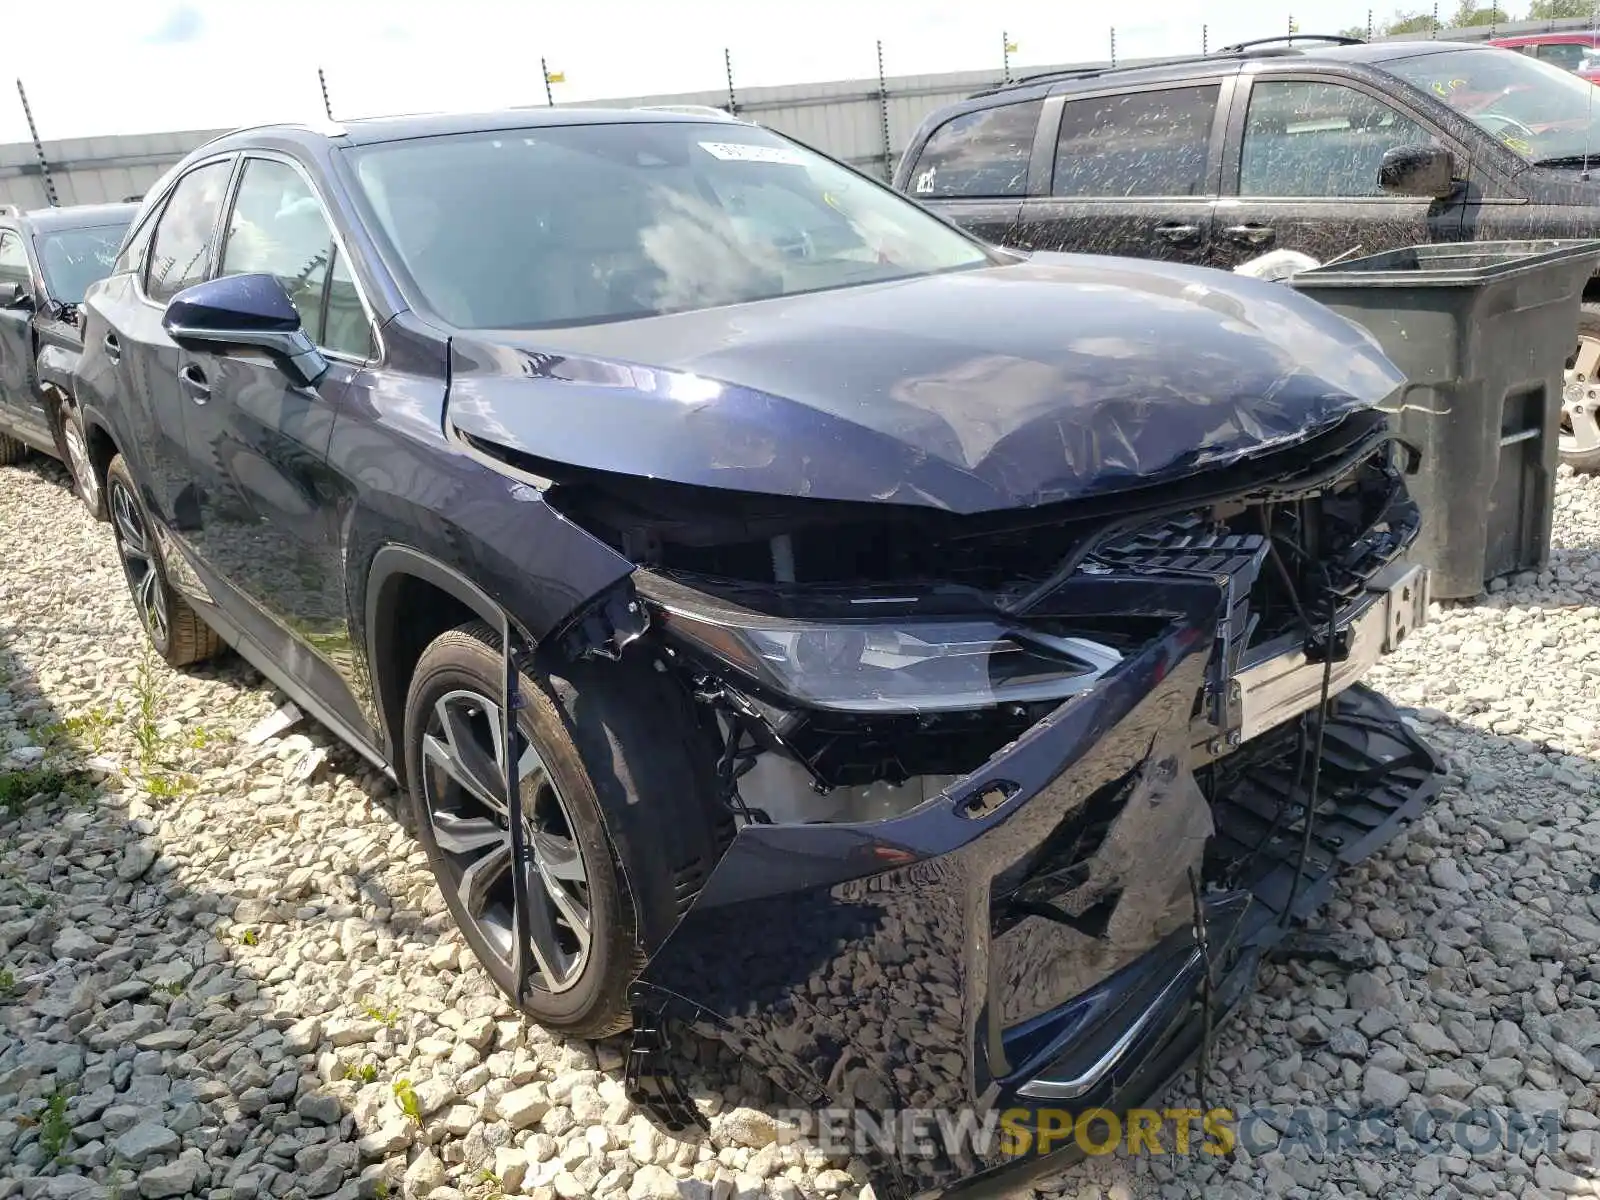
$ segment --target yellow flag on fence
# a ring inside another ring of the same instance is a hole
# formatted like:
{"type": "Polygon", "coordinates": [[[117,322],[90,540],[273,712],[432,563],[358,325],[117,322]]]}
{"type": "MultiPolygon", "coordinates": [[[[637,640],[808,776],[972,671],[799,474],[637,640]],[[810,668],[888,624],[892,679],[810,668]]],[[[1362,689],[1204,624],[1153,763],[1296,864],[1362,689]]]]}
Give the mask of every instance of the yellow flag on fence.
{"type": "Polygon", "coordinates": [[[1018,43],[1011,41],[1007,41],[1005,44],[1005,51],[1008,53],[1018,53],[1018,43]]]}
{"type": "Polygon", "coordinates": [[[564,72],[559,71],[547,72],[546,79],[548,83],[565,83],[566,80],[564,72]]]}

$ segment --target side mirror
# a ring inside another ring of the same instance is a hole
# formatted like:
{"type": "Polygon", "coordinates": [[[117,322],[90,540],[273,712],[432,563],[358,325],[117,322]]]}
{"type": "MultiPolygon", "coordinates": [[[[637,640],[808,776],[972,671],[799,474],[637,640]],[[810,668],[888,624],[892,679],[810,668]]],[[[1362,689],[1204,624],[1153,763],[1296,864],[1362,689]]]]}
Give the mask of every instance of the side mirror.
{"type": "Polygon", "coordinates": [[[330,365],[301,326],[299,316],[279,281],[269,274],[241,274],[203,282],[180,291],[167,303],[162,326],[172,340],[184,348],[217,353],[249,348],[265,351],[297,386],[314,386],[326,373],[330,365]]]}
{"type": "Polygon", "coordinates": [[[31,309],[33,304],[32,295],[23,283],[15,281],[0,282],[0,309],[31,309]]]}
{"type": "Polygon", "coordinates": [[[1378,180],[1381,191],[1390,195],[1444,199],[1449,197],[1454,189],[1455,170],[1452,153],[1443,147],[1416,145],[1392,148],[1384,153],[1379,167],[1378,180]]]}

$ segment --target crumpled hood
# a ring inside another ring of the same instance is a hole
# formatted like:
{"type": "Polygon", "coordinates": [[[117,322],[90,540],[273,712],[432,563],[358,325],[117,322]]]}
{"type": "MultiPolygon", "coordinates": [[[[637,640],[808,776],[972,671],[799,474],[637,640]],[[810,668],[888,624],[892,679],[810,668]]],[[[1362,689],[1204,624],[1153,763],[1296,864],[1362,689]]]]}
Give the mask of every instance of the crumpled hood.
{"type": "Polygon", "coordinates": [[[449,418],[465,434],[550,462],[711,487],[778,495],[917,505],[965,513],[1028,506],[1112,491],[1217,465],[1310,436],[1352,411],[1381,402],[1405,381],[1364,331],[1288,288],[1218,271],[1096,256],[1038,255],[1029,262],[571,329],[472,332],[453,338],[449,418]]]}

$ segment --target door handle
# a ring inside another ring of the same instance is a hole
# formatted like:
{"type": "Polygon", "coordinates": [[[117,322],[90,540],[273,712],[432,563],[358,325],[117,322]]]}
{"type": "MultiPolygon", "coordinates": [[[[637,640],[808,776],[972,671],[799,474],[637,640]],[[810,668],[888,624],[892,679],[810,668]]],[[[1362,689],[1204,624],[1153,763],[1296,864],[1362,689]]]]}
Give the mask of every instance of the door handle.
{"type": "Polygon", "coordinates": [[[115,334],[108,332],[104,336],[102,345],[107,356],[112,363],[120,362],[120,342],[115,334]]]}
{"type": "Polygon", "coordinates": [[[1157,226],[1154,231],[1158,237],[1172,244],[1187,244],[1196,242],[1200,239],[1201,231],[1200,226],[1194,224],[1168,223],[1157,226]]]}
{"type": "Polygon", "coordinates": [[[1265,246],[1275,240],[1275,230],[1270,227],[1253,223],[1227,227],[1224,232],[1230,240],[1240,244],[1256,247],[1265,246]]]}
{"type": "Polygon", "coordinates": [[[210,399],[211,388],[202,371],[195,364],[188,364],[179,373],[179,385],[184,394],[197,404],[204,404],[210,399]]]}

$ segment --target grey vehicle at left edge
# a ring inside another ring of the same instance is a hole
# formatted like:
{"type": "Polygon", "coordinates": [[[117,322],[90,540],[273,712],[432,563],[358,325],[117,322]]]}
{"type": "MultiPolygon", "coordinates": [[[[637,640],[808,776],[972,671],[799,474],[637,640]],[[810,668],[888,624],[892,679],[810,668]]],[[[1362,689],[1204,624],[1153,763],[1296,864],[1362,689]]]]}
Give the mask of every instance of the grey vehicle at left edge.
{"type": "Polygon", "coordinates": [[[93,515],[102,516],[102,507],[89,461],[83,426],[73,398],[71,374],[82,347],[77,310],[89,285],[109,272],[126,229],[138,206],[132,203],[64,206],[26,211],[0,205],[0,465],[13,463],[34,450],[64,460],[71,471],[75,487],[93,515]]]}

